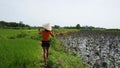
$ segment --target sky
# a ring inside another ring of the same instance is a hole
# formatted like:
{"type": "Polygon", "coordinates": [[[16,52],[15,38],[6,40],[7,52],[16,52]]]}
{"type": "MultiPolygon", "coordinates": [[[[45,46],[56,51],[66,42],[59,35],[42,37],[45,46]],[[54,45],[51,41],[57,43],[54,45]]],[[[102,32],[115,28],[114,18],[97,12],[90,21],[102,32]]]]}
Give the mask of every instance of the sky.
{"type": "Polygon", "coordinates": [[[45,23],[51,23],[51,25],[68,26],[77,26],[75,25],[80,24],[82,26],[92,26],[96,27],[111,28],[116,28],[120,29],[120,0],[0,0],[0,21],[3,20],[3,21],[12,22],[18,22],[22,21],[24,23],[33,26],[40,26],[45,23]]]}

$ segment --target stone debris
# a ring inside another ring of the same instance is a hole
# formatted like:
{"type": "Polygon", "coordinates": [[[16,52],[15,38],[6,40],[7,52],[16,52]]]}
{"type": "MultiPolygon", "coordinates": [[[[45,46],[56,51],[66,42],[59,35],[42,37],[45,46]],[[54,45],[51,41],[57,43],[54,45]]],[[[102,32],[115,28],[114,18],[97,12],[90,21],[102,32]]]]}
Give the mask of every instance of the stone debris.
{"type": "Polygon", "coordinates": [[[61,42],[65,47],[67,51],[70,51],[75,54],[80,56],[83,61],[84,64],[88,64],[89,66],[89,68],[120,68],[120,32],[112,32],[96,31],[80,31],[80,32],[72,34],[70,34],[66,36],[61,36],[60,39],[61,42]]]}

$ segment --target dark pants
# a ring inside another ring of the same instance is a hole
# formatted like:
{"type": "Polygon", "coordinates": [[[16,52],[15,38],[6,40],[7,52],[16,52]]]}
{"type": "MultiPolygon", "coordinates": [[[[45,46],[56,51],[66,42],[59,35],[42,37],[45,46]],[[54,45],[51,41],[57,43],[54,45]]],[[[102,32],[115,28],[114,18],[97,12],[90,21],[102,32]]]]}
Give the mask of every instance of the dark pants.
{"type": "Polygon", "coordinates": [[[50,47],[50,41],[42,41],[42,47],[50,47]]]}

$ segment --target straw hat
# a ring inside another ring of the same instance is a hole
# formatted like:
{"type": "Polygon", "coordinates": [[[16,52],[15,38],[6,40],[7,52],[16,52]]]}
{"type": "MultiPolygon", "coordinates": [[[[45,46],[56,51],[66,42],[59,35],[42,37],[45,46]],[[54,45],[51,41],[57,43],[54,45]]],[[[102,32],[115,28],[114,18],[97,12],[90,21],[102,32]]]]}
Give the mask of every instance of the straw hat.
{"type": "Polygon", "coordinates": [[[52,26],[51,28],[50,23],[46,23],[42,25],[44,29],[51,31],[52,30],[52,26]]]}

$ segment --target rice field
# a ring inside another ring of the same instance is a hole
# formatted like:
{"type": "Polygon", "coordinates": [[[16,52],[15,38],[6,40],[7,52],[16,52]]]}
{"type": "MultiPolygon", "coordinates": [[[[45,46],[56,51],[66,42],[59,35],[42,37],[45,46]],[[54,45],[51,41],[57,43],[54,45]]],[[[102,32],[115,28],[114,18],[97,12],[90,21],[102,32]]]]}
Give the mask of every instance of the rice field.
{"type": "MultiPolygon", "coordinates": [[[[45,68],[44,65],[42,54],[42,49],[40,44],[41,42],[40,43],[41,36],[39,35],[37,31],[38,31],[37,29],[33,29],[29,30],[26,29],[22,30],[6,29],[0,29],[0,68],[45,68]]],[[[59,41],[54,38],[51,38],[51,44],[50,51],[49,55],[50,54],[48,62],[48,64],[47,68],[71,68],[75,67],[76,68],[83,68],[82,61],[81,62],[80,57],[72,56],[71,53],[67,52],[64,52],[64,48],[60,45],[59,41]]],[[[56,34],[58,30],[55,30],[55,32],[56,34]]]]}

